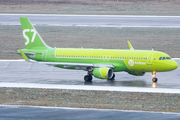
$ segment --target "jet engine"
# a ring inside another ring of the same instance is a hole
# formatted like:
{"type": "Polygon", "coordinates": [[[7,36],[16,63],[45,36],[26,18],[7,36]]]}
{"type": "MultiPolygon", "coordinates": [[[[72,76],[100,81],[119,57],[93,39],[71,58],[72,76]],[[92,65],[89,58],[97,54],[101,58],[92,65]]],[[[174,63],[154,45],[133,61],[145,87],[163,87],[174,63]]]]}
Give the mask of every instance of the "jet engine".
{"type": "Polygon", "coordinates": [[[110,68],[94,68],[93,72],[93,76],[97,78],[104,79],[108,79],[109,80],[113,78],[114,76],[113,70],[110,68]]]}

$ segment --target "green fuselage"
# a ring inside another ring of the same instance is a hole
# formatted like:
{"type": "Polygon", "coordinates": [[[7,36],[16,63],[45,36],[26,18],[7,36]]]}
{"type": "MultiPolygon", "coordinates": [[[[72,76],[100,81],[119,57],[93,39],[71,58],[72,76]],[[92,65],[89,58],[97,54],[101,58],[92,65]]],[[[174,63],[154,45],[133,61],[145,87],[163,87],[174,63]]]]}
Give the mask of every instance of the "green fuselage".
{"type": "MultiPolygon", "coordinates": [[[[155,51],[137,50],[128,50],[98,49],[85,49],[65,48],[49,48],[45,50],[37,49],[24,49],[23,52],[26,53],[31,53],[31,52],[35,53],[35,57],[31,57],[27,55],[28,58],[38,61],[49,62],[53,62],[74,63],[79,63],[100,64],[110,64],[114,66],[113,71],[116,72],[121,71],[125,71],[130,72],[128,71],[147,72],[154,72],[152,71],[160,72],[169,71],[175,69],[176,66],[177,68],[177,64],[174,60],[170,59],[166,59],[166,58],[170,58],[168,55],[162,52],[155,51]],[[165,59],[163,60],[159,60],[160,57],[165,57],[165,59]]],[[[58,65],[60,66],[55,66],[58,67],[71,69],[75,69],[75,66],[65,67],[63,66],[65,65],[58,65]]]]}

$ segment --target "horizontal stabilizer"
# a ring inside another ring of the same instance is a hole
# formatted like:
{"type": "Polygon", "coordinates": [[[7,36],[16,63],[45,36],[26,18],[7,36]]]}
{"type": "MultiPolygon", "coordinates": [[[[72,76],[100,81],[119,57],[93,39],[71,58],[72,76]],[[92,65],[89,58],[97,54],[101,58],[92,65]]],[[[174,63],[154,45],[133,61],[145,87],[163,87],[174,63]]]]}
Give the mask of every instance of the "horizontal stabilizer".
{"type": "Polygon", "coordinates": [[[25,54],[23,53],[21,49],[19,49],[19,50],[25,61],[29,61],[29,60],[25,54]]]}

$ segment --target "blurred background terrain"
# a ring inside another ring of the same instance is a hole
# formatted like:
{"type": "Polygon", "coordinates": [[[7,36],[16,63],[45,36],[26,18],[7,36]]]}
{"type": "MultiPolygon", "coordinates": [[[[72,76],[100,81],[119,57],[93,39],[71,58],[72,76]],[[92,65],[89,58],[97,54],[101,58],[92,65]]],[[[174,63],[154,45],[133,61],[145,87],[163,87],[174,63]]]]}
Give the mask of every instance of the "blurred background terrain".
{"type": "MultiPolygon", "coordinates": [[[[134,28],[128,27],[88,27],[66,26],[44,26],[36,25],[37,30],[47,44],[52,47],[62,47],[81,48],[79,47],[88,48],[95,48],[118,49],[128,49],[127,40],[129,40],[135,49],[141,49],[150,50],[152,49],[168,53],[172,57],[180,57],[180,46],[179,42],[180,36],[180,28],[170,28],[142,27],[144,28],[138,27],[139,28],[133,27],[134,28]]],[[[115,0],[91,0],[87,1],[83,0],[0,0],[0,14],[8,14],[6,13],[14,14],[76,14],[99,15],[153,15],[180,16],[180,0],[115,0]]],[[[0,59],[12,59],[23,58],[20,56],[15,54],[11,54],[8,52],[15,52],[20,48],[25,48],[21,28],[21,26],[15,25],[0,25],[0,59]]]]}

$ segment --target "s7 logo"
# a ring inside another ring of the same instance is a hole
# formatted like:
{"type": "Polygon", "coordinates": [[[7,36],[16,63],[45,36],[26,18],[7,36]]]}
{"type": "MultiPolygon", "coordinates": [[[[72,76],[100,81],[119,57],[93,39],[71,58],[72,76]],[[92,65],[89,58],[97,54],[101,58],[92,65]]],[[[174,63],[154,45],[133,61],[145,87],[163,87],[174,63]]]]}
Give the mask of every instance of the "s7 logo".
{"type": "Polygon", "coordinates": [[[26,40],[25,45],[28,45],[29,43],[29,38],[26,34],[26,32],[33,32],[33,36],[32,37],[31,42],[35,42],[34,41],[36,35],[36,31],[33,29],[29,30],[31,29],[24,29],[23,32],[23,36],[26,40]]]}

